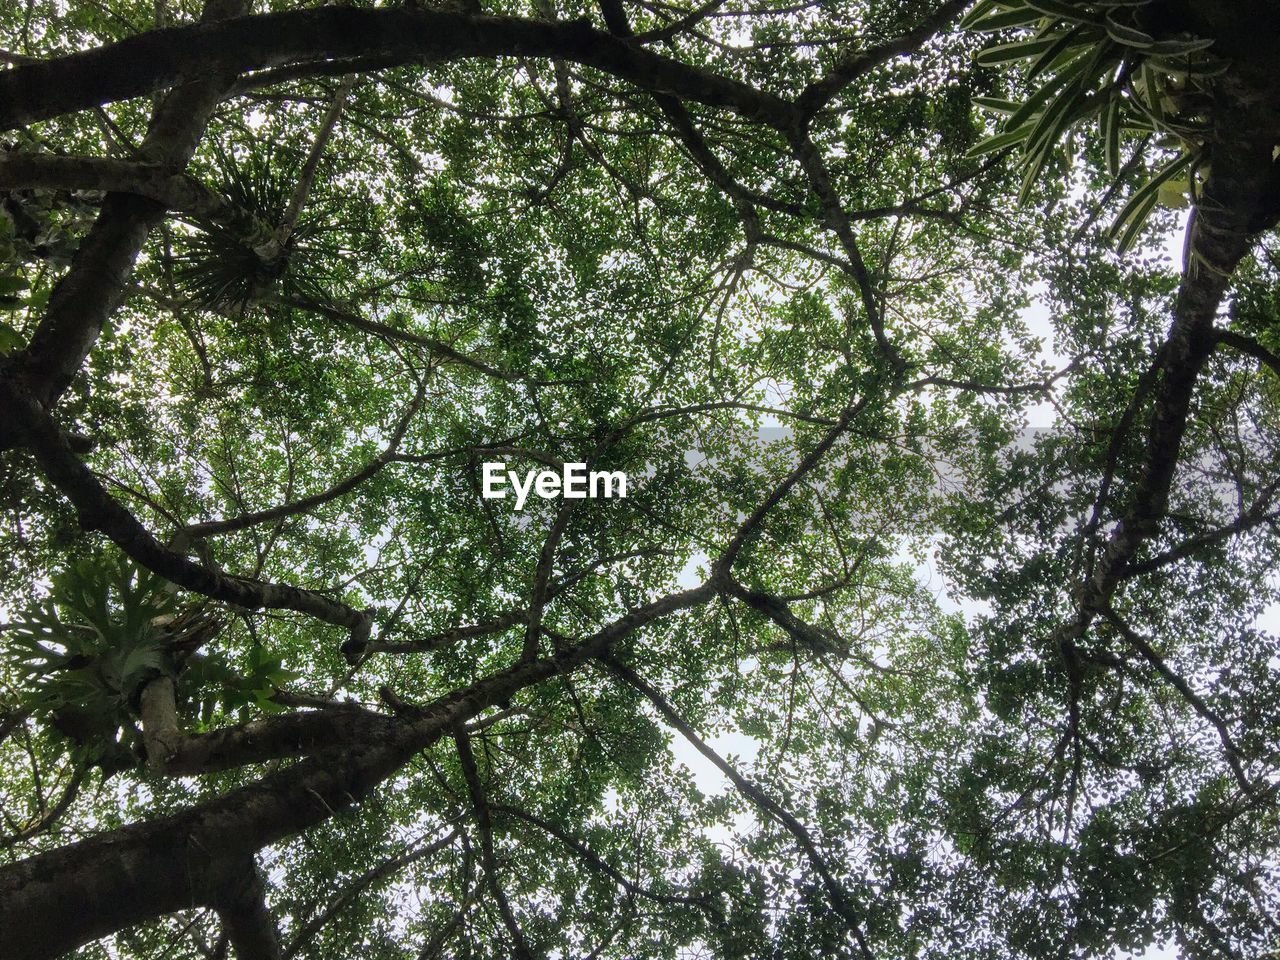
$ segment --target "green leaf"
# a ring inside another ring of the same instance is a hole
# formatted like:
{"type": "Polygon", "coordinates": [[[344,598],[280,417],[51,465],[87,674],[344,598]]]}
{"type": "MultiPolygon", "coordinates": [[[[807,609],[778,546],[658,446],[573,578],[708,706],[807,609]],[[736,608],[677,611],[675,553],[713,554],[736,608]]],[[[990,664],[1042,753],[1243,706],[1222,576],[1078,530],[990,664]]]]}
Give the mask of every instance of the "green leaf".
{"type": "Polygon", "coordinates": [[[1005,115],[1012,115],[1021,107],[1018,102],[1002,98],[982,96],[973,98],[973,103],[981,108],[1005,115]]]}
{"type": "Polygon", "coordinates": [[[1105,162],[1109,173],[1114,177],[1120,172],[1120,149],[1122,98],[1120,91],[1114,90],[1108,99],[1101,118],[1101,132],[1104,143],[1105,162]]]}
{"type": "Polygon", "coordinates": [[[1032,93],[1018,110],[1006,122],[1007,128],[1014,128],[1026,123],[1031,122],[1046,102],[1065,86],[1079,76],[1085,65],[1085,60],[1081,58],[1046,81],[1032,93]]]}
{"type": "Polygon", "coordinates": [[[1127,46],[1139,49],[1148,49],[1156,43],[1155,38],[1148,34],[1135,28],[1117,22],[1109,13],[1105,21],[1106,32],[1117,42],[1127,46]]]}
{"type": "Polygon", "coordinates": [[[21,349],[24,345],[24,341],[21,335],[9,324],[0,319],[0,354],[8,354],[21,349]]]}
{"type": "Polygon", "coordinates": [[[25,277],[18,275],[4,275],[0,277],[0,295],[11,295],[19,293],[28,289],[29,285],[25,277]]]}
{"type": "MultiPolygon", "coordinates": [[[[976,23],[988,14],[1001,9],[1002,5],[992,0],[982,0],[960,20],[959,26],[963,29],[970,29],[976,23]]],[[[1012,4],[1015,8],[1022,7],[1021,3],[1012,4]]],[[[1011,6],[1011,4],[1006,4],[1002,6],[1011,6]]]]}
{"type": "Polygon", "coordinates": [[[1205,50],[1213,46],[1215,40],[1211,38],[1191,38],[1182,40],[1160,40],[1149,45],[1146,52],[1153,57],[1162,56],[1179,57],[1205,50]]]}
{"type": "Polygon", "coordinates": [[[1190,189],[1189,177],[1181,177],[1162,184],[1159,189],[1158,196],[1158,201],[1161,206],[1172,209],[1186,208],[1190,203],[1188,193],[1190,189]]]}
{"type": "Polygon", "coordinates": [[[1161,185],[1176,177],[1195,163],[1197,157],[1192,154],[1184,154],[1174,158],[1161,167],[1153,177],[1135,191],[1120,211],[1109,231],[1109,237],[1118,238],[1117,248],[1122,253],[1127,253],[1136,241],[1140,229],[1156,203],[1161,185]]]}
{"type": "MultiPolygon", "coordinates": [[[[1029,68],[1027,75],[1028,81],[1032,80],[1051,66],[1060,67],[1064,64],[1058,62],[1068,50],[1084,44],[1088,36],[1084,27],[1075,27],[1061,35],[1056,42],[1039,55],[1029,68]]],[[[1073,58],[1067,57],[1064,62],[1069,62],[1073,58]]],[[[1080,51],[1077,55],[1084,53],[1080,51]]]]}
{"type": "Polygon", "coordinates": [[[1000,11],[975,23],[967,28],[975,32],[992,32],[1029,25],[1039,22],[1041,15],[1036,10],[1029,7],[1020,7],[1009,10],[1000,11]]]}
{"type": "Polygon", "coordinates": [[[1002,132],[983,139],[967,152],[966,157],[975,158],[994,152],[1019,143],[1028,136],[1032,128],[1032,124],[1027,124],[1012,131],[1002,132]]]}
{"type": "Polygon", "coordinates": [[[1053,16],[1071,22],[1083,24],[1089,23],[1101,26],[1102,20],[1079,5],[1070,3],[1063,0],[1027,0],[1028,5],[1046,15],[1053,16]]]}
{"type": "Polygon", "coordinates": [[[974,60],[979,66],[994,67],[1039,55],[1051,47],[1058,41],[1059,37],[1055,35],[1047,38],[1033,38],[999,44],[979,52],[974,60]]]}

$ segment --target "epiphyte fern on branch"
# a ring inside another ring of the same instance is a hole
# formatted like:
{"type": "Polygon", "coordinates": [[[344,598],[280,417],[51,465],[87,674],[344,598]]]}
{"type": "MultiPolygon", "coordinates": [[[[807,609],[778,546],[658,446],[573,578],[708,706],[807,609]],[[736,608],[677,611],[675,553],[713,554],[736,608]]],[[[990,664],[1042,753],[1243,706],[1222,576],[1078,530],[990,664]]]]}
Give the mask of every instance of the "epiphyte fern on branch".
{"type": "Polygon", "coordinates": [[[1025,202],[1065,136],[1076,129],[1096,124],[1110,176],[1120,176],[1122,146],[1127,137],[1139,136],[1136,152],[1152,144],[1173,152],[1127,200],[1109,230],[1122,254],[1136,243],[1142,227],[1157,202],[1178,203],[1183,192],[1194,191],[1196,172],[1205,160],[1207,84],[1228,66],[1209,50],[1213,40],[1182,34],[1164,36],[1147,0],[1107,0],[1085,4],[1071,0],[983,0],[961,23],[974,32],[1022,31],[1023,36],[985,48],[975,58],[980,66],[1003,68],[1024,63],[1029,92],[1022,101],[991,97],[974,98],[977,105],[1007,116],[1000,131],[976,144],[969,154],[976,157],[1020,144],[1023,179],[1018,202],[1025,202]]]}
{"type": "Polygon", "coordinates": [[[239,156],[216,144],[212,150],[219,177],[219,189],[232,208],[244,212],[244,222],[198,221],[199,231],[185,237],[175,257],[175,275],[193,305],[220,310],[242,310],[272,289],[287,298],[295,296],[315,302],[327,302],[317,265],[325,212],[313,209],[300,215],[284,243],[273,244],[272,227],[283,219],[289,208],[301,162],[269,146],[239,156]]]}
{"type": "Polygon", "coordinates": [[[220,629],[223,621],[203,605],[183,606],[170,585],[156,575],[140,570],[124,557],[105,554],[75,562],[53,580],[50,594],[4,626],[0,654],[23,679],[23,709],[47,718],[51,726],[71,741],[73,757],[111,772],[134,764],[141,738],[135,723],[138,696],[145,683],[162,674],[174,675],[186,658],[220,629]]]}

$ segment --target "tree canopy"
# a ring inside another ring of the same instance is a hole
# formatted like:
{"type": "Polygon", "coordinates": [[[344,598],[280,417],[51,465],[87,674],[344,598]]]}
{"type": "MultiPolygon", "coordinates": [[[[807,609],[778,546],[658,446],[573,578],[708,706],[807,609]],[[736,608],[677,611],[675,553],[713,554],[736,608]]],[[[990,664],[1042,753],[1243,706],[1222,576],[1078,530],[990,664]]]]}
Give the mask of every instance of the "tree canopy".
{"type": "Polygon", "coordinates": [[[1233,0],[854,0],[562,1],[26,0],[0,9],[0,958],[292,958],[1105,957],[1173,942],[1183,958],[1261,956],[1280,950],[1280,651],[1263,615],[1280,600],[1280,320],[1280,79],[1272,65],[1280,12],[1233,0]],[[520,472],[579,463],[630,478],[626,499],[485,499],[482,464],[498,460],[520,472]],[[1176,230],[1186,235],[1180,264],[1163,252],[1176,230]]]}

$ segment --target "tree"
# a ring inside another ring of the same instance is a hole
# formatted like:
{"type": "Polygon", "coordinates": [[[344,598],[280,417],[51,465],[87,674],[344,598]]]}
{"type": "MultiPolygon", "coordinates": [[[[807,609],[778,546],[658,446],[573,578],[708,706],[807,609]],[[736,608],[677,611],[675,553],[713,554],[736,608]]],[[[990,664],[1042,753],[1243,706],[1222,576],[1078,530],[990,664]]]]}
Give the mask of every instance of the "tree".
{"type": "Polygon", "coordinates": [[[1280,90],[1268,63],[1280,16],[1232,2],[861,2],[404,6],[34,0],[0,11],[1,244],[4,532],[0,956],[257,957],[1104,956],[1175,937],[1186,957],[1258,955],[1276,948],[1277,662],[1257,615],[1277,599],[1276,224],[1280,217],[1280,90]],[[633,481],[626,500],[484,499],[482,463],[624,471],[633,481]],[[1158,255],[1181,195],[1192,206],[1181,272],[1158,255]],[[670,749],[676,739],[725,780],[707,796],[670,749]],[[1061,365],[1049,362],[1024,307],[1046,307],[1061,365]],[[945,574],[966,616],[938,598],[922,573],[925,560],[945,574]],[[1055,410],[1053,430],[1026,433],[1033,404],[1055,410]]]}

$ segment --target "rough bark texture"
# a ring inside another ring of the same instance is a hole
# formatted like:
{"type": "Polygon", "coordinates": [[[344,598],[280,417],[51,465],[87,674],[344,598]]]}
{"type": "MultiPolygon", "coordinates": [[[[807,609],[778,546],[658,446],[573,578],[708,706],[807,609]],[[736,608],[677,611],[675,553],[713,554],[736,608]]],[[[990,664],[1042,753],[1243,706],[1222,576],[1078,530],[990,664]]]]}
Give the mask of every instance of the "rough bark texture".
{"type": "Polygon", "coordinates": [[[246,212],[237,210],[212,189],[189,175],[174,172],[171,167],[156,163],[123,160],[107,157],[69,156],[14,151],[0,157],[0,191],[39,188],[63,190],[101,191],[110,193],[127,194],[155,201],[168,209],[250,232],[263,229],[246,212]]]}
{"type": "MultiPolygon", "coordinates": [[[[79,247],[72,266],[52,292],[46,313],[26,349],[18,356],[19,366],[30,390],[45,407],[51,406],[70,384],[109,317],[121,303],[134,262],[151,230],[161,222],[166,212],[165,204],[136,194],[108,193],[96,222],[79,247]]],[[[177,174],[187,165],[215,107],[236,75],[216,66],[205,73],[190,75],[193,81],[172,91],[158,106],[139,151],[141,160],[177,174]]],[[[246,0],[209,0],[201,26],[207,28],[224,18],[237,16],[247,8],[246,0]]],[[[0,75],[0,84],[11,79],[8,71],[0,75]]],[[[0,93],[0,103],[14,103],[5,95],[0,93]]],[[[50,87],[34,99],[49,95],[50,87]]],[[[0,449],[6,437],[0,432],[0,449]]],[[[76,82],[91,82],[87,76],[76,82]]]]}
{"type": "Polygon", "coordinates": [[[175,776],[195,775],[236,768],[269,760],[316,754],[353,743],[375,740],[394,734],[397,724],[390,718],[353,705],[272,716],[192,736],[184,734],[179,725],[173,681],[166,676],[150,681],[140,695],[140,711],[148,766],[156,773],[175,776]]]}
{"type": "Polygon", "coordinates": [[[0,956],[8,960],[46,960],[125,927],[181,909],[215,904],[227,885],[243,878],[244,865],[258,850],[316,824],[360,801],[418,752],[489,707],[506,700],[518,690],[571,671],[644,624],[711,599],[713,588],[708,584],[643,606],[593,635],[582,644],[551,658],[512,667],[389,723],[387,733],[312,757],[182,813],[128,826],[44,853],[0,870],[0,956]]]}
{"type": "Polygon", "coordinates": [[[552,57],[595,67],[648,89],[675,94],[711,106],[722,107],[778,127],[788,123],[793,111],[785,101],[735,80],[700,70],[593,28],[588,21],[546,21],[512,17],[478,16],[451,11],[396,8],[368,10],[343,7],[276,13],[153,31],[86,52],[0,72],[0,129],[8,129],[77,110],[143,95],[200,77],[236,74],[298,62],[376,56],[386,63],[421,63],[494,56],[552,57]]]}

